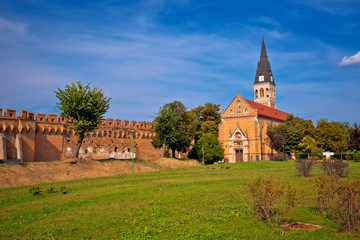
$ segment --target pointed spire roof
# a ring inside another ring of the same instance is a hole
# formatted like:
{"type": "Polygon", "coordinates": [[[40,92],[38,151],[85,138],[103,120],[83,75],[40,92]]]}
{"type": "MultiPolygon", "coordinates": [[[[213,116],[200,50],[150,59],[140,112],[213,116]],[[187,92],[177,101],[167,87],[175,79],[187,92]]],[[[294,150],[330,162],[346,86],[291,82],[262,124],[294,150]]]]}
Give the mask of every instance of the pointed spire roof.
{"type": "Polygon", "coordinates": [[[262,45],[261,49],[260,60],[258,61],[255,79],[254,84],[258,83],[269,82],[275,85],[270,63],[268,59],[264,41],[264,37],[262,40],[262,45]],[[263,78],[259,80],[259,76],[263,76],[263,78]]]}
{"type": "Polygon", "coordinates": [[[267,55],[264,41],[264,37],[262,40],[262,45],[260,59],[262,58],[266,58],[267,60],[267,55]]]}

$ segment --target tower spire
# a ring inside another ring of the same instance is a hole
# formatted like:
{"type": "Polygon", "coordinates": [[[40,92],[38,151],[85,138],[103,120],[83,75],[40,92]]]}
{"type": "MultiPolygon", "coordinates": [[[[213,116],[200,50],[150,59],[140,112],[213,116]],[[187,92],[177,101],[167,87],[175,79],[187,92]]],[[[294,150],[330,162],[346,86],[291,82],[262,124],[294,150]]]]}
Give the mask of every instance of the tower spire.
{"type": "Polygon", "coordinates": [[[271,107],[276,108],[276,103],[275,84],[270,64],[268,58],[264,41],[264,38],[262,38],[262,43],[260,56],[260,60],[258,61],[254,84],[254,101],[271,107]]]}
{"type": "Polygon", "coordinates": [[[268,58],[264,41],[264,37],[262,40],[262,44],[260,56],[260,60],[258,61],[255,79],[254,84],[262,82],[269,82],[275,85],[272,72],[270,63],[268,59],[268,58]]]}
{"type": "Polygon", "coordinates": [[[262,45],[260,57],[260,62],[261,60],[261,58],[266,58],[267,62],[268,60],[267,61],[267,56],[264,40],[264,36],[262,39],[262,45]]]}

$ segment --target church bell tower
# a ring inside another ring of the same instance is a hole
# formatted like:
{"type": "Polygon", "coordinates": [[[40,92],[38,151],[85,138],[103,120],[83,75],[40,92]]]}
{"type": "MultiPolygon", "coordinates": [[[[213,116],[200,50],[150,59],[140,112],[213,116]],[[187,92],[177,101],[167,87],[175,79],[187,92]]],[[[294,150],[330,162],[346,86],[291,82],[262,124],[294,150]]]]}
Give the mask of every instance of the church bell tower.
{"type": "Polygon", "coordinates": [[[254,101],[261,104],[274,108],[276,108],[276,87],[269,60],[268,59],[264,42],[264,38],[262,41],[262,46],[261,50],[260,59],[258,62],[254,84],[254,101]]]}

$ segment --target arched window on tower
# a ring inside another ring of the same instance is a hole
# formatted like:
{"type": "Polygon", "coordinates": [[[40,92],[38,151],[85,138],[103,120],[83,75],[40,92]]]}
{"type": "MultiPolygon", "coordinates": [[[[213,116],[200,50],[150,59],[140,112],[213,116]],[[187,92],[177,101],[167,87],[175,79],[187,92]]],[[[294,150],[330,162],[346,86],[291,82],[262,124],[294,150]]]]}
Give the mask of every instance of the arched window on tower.
{"type": "Polygon", "coordinates": [[[233,110],[230,110],[229,113],[230,116],[234,115],[234,114],[233,110]]]}
{"type": "Polygon", "coordinates": [[[255,99],[258,98],[258,90],[256,88],[255,93],[255,99]]]}
{"type": "Polygon", "coordinates": [[[264,89],[262,87],[260,90],[260,97],[264,97],[264,89]]]}

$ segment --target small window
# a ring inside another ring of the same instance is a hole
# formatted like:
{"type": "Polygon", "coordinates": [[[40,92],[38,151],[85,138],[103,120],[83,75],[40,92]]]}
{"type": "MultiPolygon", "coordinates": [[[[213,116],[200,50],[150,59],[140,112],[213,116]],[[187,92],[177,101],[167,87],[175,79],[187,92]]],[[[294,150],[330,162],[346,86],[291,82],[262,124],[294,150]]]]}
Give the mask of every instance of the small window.
{"type": "Polygon", "coordinates": [[[118,148],[119,147],[115,147],[114,150],[114,152],[117,152],[118,148]]]}

